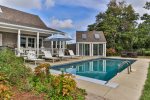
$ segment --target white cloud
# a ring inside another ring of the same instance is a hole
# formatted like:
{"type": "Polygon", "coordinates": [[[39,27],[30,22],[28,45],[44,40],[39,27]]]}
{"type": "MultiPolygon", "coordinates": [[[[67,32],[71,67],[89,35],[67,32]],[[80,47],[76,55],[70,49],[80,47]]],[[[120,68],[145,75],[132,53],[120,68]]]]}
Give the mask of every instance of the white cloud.
{"type": "Polygon", "coordinates": [[[69,29],[73,28],[73,21],[71,19],[61,20],[54,18],[53,18],[50,24],[50,27],[58,29],[69,29]]]}
{"type": "Polygon", "coordinates": [[[47,8],[52,7],[55,5],[55,1],[53,0],[46,0],[45,3],[45,4],[47,8]]]}
{"type": "MultiPolygon", "coordinates": [[[[150,15],[150,11],[147,10],[143,8],[145,5],[146,1],[149,1],[147,0],[123,0],[128,4],[132,4],[132,5],[136,12],[140,14],[141,17],[144,13],[149,13],[150,15]]],[[[124,1],[122,0],[117,0],[120,1],[124,1]]]]}
{"type": "Polygon", "coordinates": [[[16,7],[22,8],[35,9],[41,9],[42,6],[41,1],[42,0],[0,0],[0,4],[6,6],[14,8],[18,8],[16,7]]]}
{"type": "Polygon", "coordinates": [[[57,4],[64,5],[70,5],[83,7],[88,8],[96,9],[97,10],[101,9],[106,8],[106,4],[109,2],[106,0],[56,0],[57,4]]]}

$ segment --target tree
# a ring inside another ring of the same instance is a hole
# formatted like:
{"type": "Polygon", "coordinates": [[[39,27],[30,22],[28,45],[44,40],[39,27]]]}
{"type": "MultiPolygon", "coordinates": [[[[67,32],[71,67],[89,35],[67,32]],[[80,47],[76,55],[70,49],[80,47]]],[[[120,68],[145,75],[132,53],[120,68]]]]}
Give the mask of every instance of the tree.
{"type": "Polygon", "coordinates": [[[143,8],[150,10],[150,2],[146,2],[145,7],[143,8]]]}
{"type": "Polygon", "coordinates": [[[132,7],[132,5],[128,5],[124,2],[118,2],[115,0],[111,0],[109,4],[106,6],[108,6],[107,10],[103,13],[100,12],[96,17],[96,22],[93,24],[88,26],[88,30],[90,31],[94,30],[99,31],[103,31],[105,34],[107,41],[107,47],[110,48],[119,49],[116,47],[121,47],[123,49],[127,49],[125,48],[127,47],[122,44],[129,45],[130,45],[130,48],[132,48],[131,43],[127,40],[132,40],[130,38],[133,38],[133,34],[137,25],[136,20],[138,19],[138,15],[134,10],[132,7]],[[127,42],[122,41],[121,38],[125,39],[126,39],[127,42]],[[130,37],[128,38],[125,38],[125,36],[126,35],[130,35],[126,37],[130,37]],[[125,44],[126,43],[128,44],[125,44]]]}
{"type": "MultiPolygon", "coordinates": [[[[148,43],[148,42],[150,38],[150,15],[147,13],[143,14],[143,16],[141,18],[142,22],[143,21],[140,25],[139,23],[138,29],[138,33],[139,37],[138,35],[139,41],[138,42],[139,48],[150,48],[150,43],[148,43]]],[[[150,2],[146,2],[145,6],[144,7],[145,9],[150,10],[150,2]]]]}

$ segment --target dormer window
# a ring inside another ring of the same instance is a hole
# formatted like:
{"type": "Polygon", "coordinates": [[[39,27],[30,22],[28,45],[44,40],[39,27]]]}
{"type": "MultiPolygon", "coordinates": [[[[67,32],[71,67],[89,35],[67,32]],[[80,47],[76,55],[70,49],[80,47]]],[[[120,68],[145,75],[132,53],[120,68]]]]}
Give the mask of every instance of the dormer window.
{"type": "Polygon", "coordinates": [[[100,34],[94,34],[95,39],[100,39],[100,34]]]}
{"type": "Polygon", "coordinates": [[[82,34],[82,39],[86,39],[87,38],[87,34],[82,34]]]}

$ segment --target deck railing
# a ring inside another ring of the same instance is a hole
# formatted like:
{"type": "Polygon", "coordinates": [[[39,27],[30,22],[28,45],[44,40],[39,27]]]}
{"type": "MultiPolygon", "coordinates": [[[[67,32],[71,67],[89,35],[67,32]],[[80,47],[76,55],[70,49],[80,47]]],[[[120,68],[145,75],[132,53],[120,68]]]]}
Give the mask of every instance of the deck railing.
{"type": "MultiPolygon", "coordinates": [[[[39,48],[37,51],[37,48],[21,48],[19,51],[16,47],[15,49],[15,53],[17,56],[19,52],[21,56],[22,55],[26,55],[28,52],[29,51],[33,51],[37,52],[39,49],[39,55],[43,55],[43,51],[46,50],[44,51],[49,51],[53,54],[51,55],[55,55],[58,54],[59,48],[39,48]]],[[[61,48],[61,50],[65,51],[66,48],[61,48]]]]}

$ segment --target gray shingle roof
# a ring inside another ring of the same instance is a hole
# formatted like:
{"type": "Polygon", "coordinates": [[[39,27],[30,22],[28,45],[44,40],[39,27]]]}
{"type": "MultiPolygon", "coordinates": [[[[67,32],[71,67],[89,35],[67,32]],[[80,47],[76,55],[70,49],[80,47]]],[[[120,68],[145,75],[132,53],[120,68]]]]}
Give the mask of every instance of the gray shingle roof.
{"type": "Polygon", "coordinates": [[[77,31],[76,34],[76,42],[106,42],[106,39],[103,32],[101,31],[77,31]],[[86,39],[84,39],[82,38],[82,34],[86,34],[86,36],[87,34],[86,39]],[[95,34],[99,34],[99,38],[95,38],[95,34]]]}
{"type": "Polygon", "coordinates": [[[20,25],[24,26],[37,28],[49,30],[60,32],[60,31],[47,27],[44,23],[40,18],[39,16],[31,14],[21,11],[6,7],[0,5],[0,7],[2,11],[2,13],[0,15],[0,22],[3,22],[11,24],[20,25]]]}

